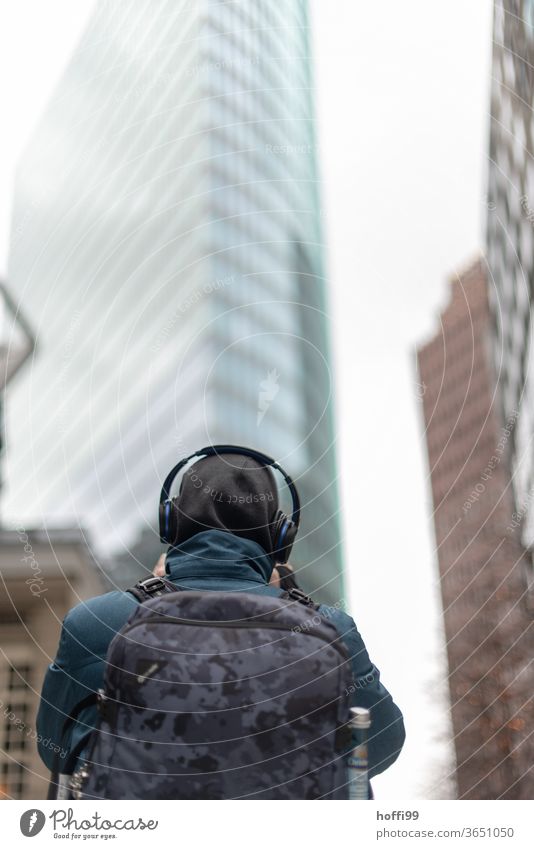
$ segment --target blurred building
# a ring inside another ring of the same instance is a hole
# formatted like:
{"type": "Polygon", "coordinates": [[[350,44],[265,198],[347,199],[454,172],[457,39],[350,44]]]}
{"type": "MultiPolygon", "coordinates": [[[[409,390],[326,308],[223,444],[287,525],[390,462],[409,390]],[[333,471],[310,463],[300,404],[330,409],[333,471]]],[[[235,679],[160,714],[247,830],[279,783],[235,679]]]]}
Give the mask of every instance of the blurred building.
{"type": "Polygon", "coordinates": [[[532,297],[534,290],[534,121],[534,2],[530,0],[497,0],[494,4],[494,25],[487,199],[488,203],[486,249],[491,284],[489,290],[494,323],[494,358],[504,416],[514,422],[510,441],[514,496],[517,510],[521,515],[521,533],[524,544],[530,548],[534,543],[534,350],[532,346],[532,297]]]}
{"type": "MultiPolygon", "coordinates": [[[[17,374],[34,352],[35,346],[35,338],[23,312],[6,285],[0,280],[0,460],[3,464],[3,455],[5,447],[4,428],[4,395],[7,386],[17,374]]],[[[4,469],[0,468],[0,488],[4,482],[4,469]]]]}
{"type": "Polygon", "coordinates": [[[31,372],[10,392],[7,514],[49,525],[79,522],[89,530],[99,555],[114,557],[114,579],[123,584],[152,566],[161,549],[155,531],[159,485],[167,470],[183,455],[209,442],[238,442],[273,454],[295,476],[303,501],[302,533],[294,555],[304,586],[322,600],[334,602],[343,596],[330,354],[318,193],[307,3],[293,0],[281,6],[256,0],[141,3],[121,0],[100,4],[30,142],[18,169],[9,277],[37,330],[38,350],[31,372]]]}
{"type": "Polygon", "coordinates": [[[451,707],[457,765],[456,774],[459,799],[532,799],[534,794],[532,719],[534,706],[534,631],[533,626],[534,596],[528,593],[528,559],[521,545],[509,471],[513,418],[503,421],[496,386],[492,355],[492,326],[485,266],[480,259],[450,284],[450,301],[441,315],[441,328],[433,339],[418,350],[419,377],[424,388],[423,405],[433,505],[433,513],[448,657],[451,707]]]}
{"type": "MultiPolygon", "coordinates": [[[[27,529],[18,525],[14,530],[0,530],[0,798],[29,799],[46,798],[48,771],[38,756],[35,720],[41,687],[47,666],[55,656],[62,620],[67,611],[80,600],[103,591],[99,573],[81,532],[68,530],[57,530],[52,533],[27,529]]],[[[58,757],[64,757],[60,749],[58,757]]]]}

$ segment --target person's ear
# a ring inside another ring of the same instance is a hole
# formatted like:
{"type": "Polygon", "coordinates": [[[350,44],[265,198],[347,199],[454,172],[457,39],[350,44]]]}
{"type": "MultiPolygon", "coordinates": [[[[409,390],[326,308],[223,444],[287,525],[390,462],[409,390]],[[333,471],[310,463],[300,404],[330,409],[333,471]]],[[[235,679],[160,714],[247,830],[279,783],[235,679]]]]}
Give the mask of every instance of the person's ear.
{"type": "Polygon", "coordinates": [[[166,563],[165,565],[166,554],[162,553],[158,559],[151,573],[156,577],[164,577],[166,573],[166,563]]]}
{"type": "Polygon", "coordinates": [[[276,566],[273,569],[269,583],[272,586],[276,586],[274,587],[280,588],[280,575],[276,566]]]}

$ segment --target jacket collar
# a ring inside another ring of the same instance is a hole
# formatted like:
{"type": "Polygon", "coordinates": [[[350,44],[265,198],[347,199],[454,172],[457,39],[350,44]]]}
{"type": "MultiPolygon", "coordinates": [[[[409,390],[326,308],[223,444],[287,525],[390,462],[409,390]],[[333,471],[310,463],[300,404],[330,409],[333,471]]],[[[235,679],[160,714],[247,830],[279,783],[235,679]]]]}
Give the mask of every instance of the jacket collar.
{"type": "Polygon", "coordinates": [[[253,583],[268,584],[272,573],[273,565],[271,558],[258,543],[221,530],[208,530],[195,535],[179,545],[169,548],[166,557],[166,573],[172,582],[196,583],[198,579],[202,584],[209,583],[253,583]]]}

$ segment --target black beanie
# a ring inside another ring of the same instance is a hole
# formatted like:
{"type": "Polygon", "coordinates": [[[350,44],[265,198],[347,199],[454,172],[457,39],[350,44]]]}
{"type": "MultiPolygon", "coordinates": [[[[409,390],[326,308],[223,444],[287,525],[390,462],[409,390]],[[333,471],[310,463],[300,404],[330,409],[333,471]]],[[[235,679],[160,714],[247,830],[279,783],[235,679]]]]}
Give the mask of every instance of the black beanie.
{"type": "Polygon", "coordinates": [[[278,508],[278,493],[275,478],[270,468],[249,457],[238,454],[212,455],[201,459],[184,472],[175,509],[178,515],[176,545],[180,544],[195,534],[211,529],[220,529],[259,543],[268,554],[272,552],[272,527],[278,508]]]}

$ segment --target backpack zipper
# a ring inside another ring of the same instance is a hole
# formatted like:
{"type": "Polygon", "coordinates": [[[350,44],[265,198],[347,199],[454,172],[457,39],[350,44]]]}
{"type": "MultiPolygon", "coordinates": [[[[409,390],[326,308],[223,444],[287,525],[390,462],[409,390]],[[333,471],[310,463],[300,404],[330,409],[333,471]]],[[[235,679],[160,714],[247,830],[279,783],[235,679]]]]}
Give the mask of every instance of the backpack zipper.
{"type": "MultiPolygon", "coordinates": [[[[301,632],[294,630],[300,627],[297,625],[293,627],[278,622],[256,623],[258,622],[251,623],[244,621],[233,621],[229,620],[225,621],[215,620],[192,620],[182,619],[175,617],[160,615],[154,615],[132,623],[122,630],[122,636],[135,628],[150,623],[196,626],[238,628],[262,628],[280,630],[297,633],[301,632]]],[[[330,641],[326,635],[319,633],[316,629],[308,628],[302,628],[302,632],[316,637],[330,644],[337,642],[337,640],[330,641]]]]}

